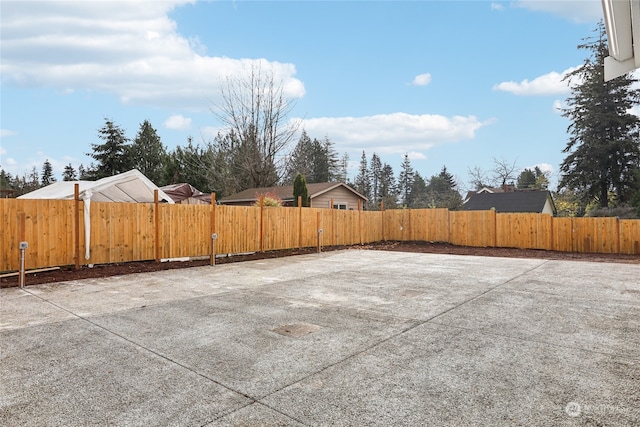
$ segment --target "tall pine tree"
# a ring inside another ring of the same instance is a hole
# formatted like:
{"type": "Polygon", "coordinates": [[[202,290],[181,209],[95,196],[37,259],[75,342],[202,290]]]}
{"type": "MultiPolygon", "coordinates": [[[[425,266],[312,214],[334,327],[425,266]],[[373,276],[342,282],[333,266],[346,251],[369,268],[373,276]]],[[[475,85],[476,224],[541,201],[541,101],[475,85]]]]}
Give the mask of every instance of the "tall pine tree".
{"type": "Polygon", "coordinates": [[[51,164],[48,159],[46,159],[43,165],[41,179],[41,184],[43,187],[51,184],[57,181],[57,180],[53,174],[53,169],[51,164]]]}
{"type": "Polygon", "coordinates": [[[132,167],[137,169],[154,183],[159,186],[165,185],[165,167],[167,163],[167,152],[157,132],[147,119],[140,126],[140,128],[129,150],[132,167]]]}
{"type": "Polygon", "coordinates": [[[384,203],[385,209],[392,209],[397,207],[397,185],[393,168],[388,164],[384,162],[382,169],[380,181],[380,201],[384,203]]]}
{"type": "Polygon", "coordinates": [[[371,195],[370,206],[378,206],[380,202],[381,198],[380,190],[382,179],[382,163],[380,157],[374,152],[371,159],[370,167],[371,179],[371,195]]]}
{"type": "Polygon", "coordinates": [[[406,207],[410,207],[411,203],[411,189],[413,184],[414,178],[414,171],[411,164],[408,154],[405,154],[403,162],[401,166],[401,170],[398,179],[398,190],[400,197],[400,201],[402,205],[406,207]]]}
{"type": "Polygon", "coordinates": [[[631,87],[637,81],[629,75],[619,77],[608,82],[604,82],[604,59],[608,54],[605,25],[600,21],[595,31],[596,35],[588,38],[577,48],[587,50],[590,54],[583,66],[567,75],[566,80],[578,83],[572,86],[572,94],[567,100],[568,107],[563,110],[563,115],[571,121],[568,130],[570,138],[563,152],[568,154],[560,166],[561,176],[559,188],[565,188],[581,195],[584,204],[597,200],[601,208],[609,208],[609,193],[614,194],[616,202],[623,203],[631,198],[635,173],[640,167],[640,148],[639,133],[640,119],[630,112],[631,108],[638,105],[640,98],[640,90],[631,87]]]}
{"type": "Polygon", "coordinates": [[[62,176],[63,177],[63,181],[75,181],[78,179],[77,174],[70,162],[69,164],[65,166],[62,176]]]}
{"type": "Polygon", "coordinates": [[[369,200],[371,199],[371,188],[370,173],[368,168],[368,164],[366,156],[365,151],[363,150],[358,172],[354,180],[355,190],[364,196],[369,200]]]}
{"type": "Polygon", "coordinates": [[[98,162],[94,169],[86,170],[91,172],[91,178],[98,179],[119,174],[125,172],[131,168],[131,160],[130,162],[128,139],[125,135],[124,131],[111,120],[105,117],[105,124],[98,132],[98,137],[105,142],[101,144],[91,144],[93,152],[87,154],[98,162]]]}

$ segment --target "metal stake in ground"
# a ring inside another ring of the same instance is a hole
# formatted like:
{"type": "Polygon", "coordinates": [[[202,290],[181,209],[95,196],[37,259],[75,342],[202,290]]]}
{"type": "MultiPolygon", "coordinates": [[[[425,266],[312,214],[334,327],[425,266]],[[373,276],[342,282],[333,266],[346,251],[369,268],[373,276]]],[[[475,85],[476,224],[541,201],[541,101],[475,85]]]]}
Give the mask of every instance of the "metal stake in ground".
{"type": "Polygon", "coordinates": [[[211,266],[215,266],[215,256],[216,258],[215,244],[216,240],[218,237],[217,233],[213,233],[211,236],[212,242],[211,262],[211,266]]]}
{"type": "Polygon", "coordinates": [[[19,285],[21,289],[23,289],[25,285],[25,252],[28,247],[28,242],[24,241],[19,243],[20,253],[20,268],[19,285]]]}

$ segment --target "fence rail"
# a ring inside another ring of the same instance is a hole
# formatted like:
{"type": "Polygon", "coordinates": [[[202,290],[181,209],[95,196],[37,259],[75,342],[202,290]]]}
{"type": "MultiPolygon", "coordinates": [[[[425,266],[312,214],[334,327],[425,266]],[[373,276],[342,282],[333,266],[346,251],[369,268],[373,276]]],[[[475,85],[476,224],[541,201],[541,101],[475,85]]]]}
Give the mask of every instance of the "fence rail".
{"type": "Polygon", "coordinates": [[[71,200],[42,200],[0,199],[2,252],[0,256],[0,272],[19,270],[20,242],[27,241],[26,266],[30,269],[54,266],[109,263],[205,256],[211,255],[213,232],[218,234],[214,249],[218,255],[317,246],[320,228],[323,246],[362,244],[386,240],[409,241],[436,241],[468,246],[529,248],[570,252],[640,254],[640,220],[623,220],[616,218],[557,218],[543,214],[509,214],[492,211],[450,211],[443,209],[368,211],[355,211],[309,208],[242,207],[237,206],[112,203],[90,202],[89,227],[85,228],[84,202],[71,200]],[[89,232],[90,258],[85,258],[85,230],[89,232]]]}

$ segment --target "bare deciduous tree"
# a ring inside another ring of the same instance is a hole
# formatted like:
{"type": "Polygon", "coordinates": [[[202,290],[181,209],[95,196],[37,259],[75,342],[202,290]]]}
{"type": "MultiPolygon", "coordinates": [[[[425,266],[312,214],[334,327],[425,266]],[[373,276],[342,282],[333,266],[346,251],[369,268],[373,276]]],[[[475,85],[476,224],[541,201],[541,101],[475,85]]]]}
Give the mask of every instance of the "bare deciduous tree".
{"type": "Polygon", "coordinates": [[[514,181],[517,177],[518,170],[515,160],[511,163],[502,158],[500,159],[493,158],[494,163],[494,167],[491,172],[493,173],[493,179],[495,183],[500,185],[503,189],[506,187],[507,181],[514,181]]]}
{"type": "Polygon", "coordinates": [[[283,84],[275,80],[273,71],[263,72],[259,65],[253,64],[246,75],[242,76],[229,77],[221,90],[222,102],[214,112],[227,129],[228,134],[232,136],[228,149],[233,159],[231,174],[247,177],[246,183],[251,187],[269,187],[275,185],[280,179],[285,171],[286,151],[289,144],[293,139],[299,127],[299,122],[288,122],[288,117],[294,105],[292,101],[284,96],[283,84]]]}
{"type": "Polygon", "coordinates": [[[474,166],[473,168],[468,168],[469,182],[475,191],[479,190],[485,187],[492,186],[485,172],[478,166],[474,166]]]}

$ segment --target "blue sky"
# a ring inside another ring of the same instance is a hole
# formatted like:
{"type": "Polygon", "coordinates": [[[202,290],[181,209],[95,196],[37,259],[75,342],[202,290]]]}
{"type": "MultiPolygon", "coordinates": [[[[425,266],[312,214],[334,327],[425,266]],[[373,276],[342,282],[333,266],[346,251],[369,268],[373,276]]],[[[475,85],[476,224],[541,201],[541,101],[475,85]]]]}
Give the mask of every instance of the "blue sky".
{"type": "Polygon", "coordinates": [[[602,14],[601,1],[227,1],[0,1],[1,51],[0,165],[9,173],[21,175],[48,159],[59,176],[67,163],[89,165],[90,144],[100,142],[96,134],[107,116],[134,138],[143,120],[149,120],[169,150],[186,143],[190,135],[196,143],[211,139],[220,125],[211,111],[219,102],[220,85],[228,75],[238,75],[251,61],[259,61],[276,75],[296,104],[290,118],[303,120],[303,127],[312,138],[331,138],[339,154],[348,153],[355,168],[364,149],[368,158],[375,152],[398,173],[403,156],[408,152],[415,170],[425,177],[438,173],[444,164],[456,176],[462,190],[467,189],[470,167],[490,171],[496,159],[516,164],[520,169],[539,165],[556,182],[570,123],[557,111],[571,93],[562,75],[583,63],[586,53],[576,48],[583,38],[590,36],[602,14]]]}

